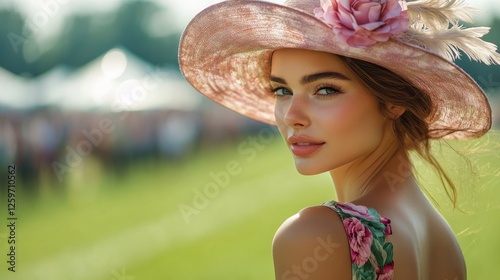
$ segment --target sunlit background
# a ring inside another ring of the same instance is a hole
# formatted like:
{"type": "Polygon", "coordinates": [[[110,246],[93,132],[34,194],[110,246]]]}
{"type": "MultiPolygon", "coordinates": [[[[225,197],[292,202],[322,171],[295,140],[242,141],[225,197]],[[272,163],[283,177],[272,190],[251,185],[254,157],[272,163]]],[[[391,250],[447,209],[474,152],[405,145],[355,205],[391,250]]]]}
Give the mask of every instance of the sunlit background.
{"type": "MultiPolygon", "coordinates": [[[[204,8],[219,1],[171,0],[144,1],[104,0],[2,0],[0,4],[0,184],[0,279],[102,280],[165,279],[273,279],[271,241],[277,227],[289,216],[306,206],[319,204],[334,197],[333,187],[326,176],[304,177],[296,174],[291,160],[274,128],[249,120],[216,105],[199,94],[183,79],[178,69],[177,50],[180,34],[191,18],[204,8]],[[14,235],[8,230],[7,185],[8,165],[16,165],[16,230],[14,235]],[[15,263],[9,263],[11,251],[9,242],[15,238],[15,263]]],[[[452,170],[463,184],[477,186],[472,190],[465,188],[462,203],[464,211],[453,211],[434,178],[422,171],[423,180],[458,236],[467,259],[470,279],[497,279],[500,222],[498,204],[500,159],[483,148],[496,146],[499,152],[498,136],[490,135],[480,145],[470,144],[481,156],[470,155],[480,174],[477,180],[462,176],[460,169],[452,170]]],[[[493,107],[495,129],[500,123],[500,67],[479,65],[465,58],[458,62],[485,90],[493,107]]],[[[493,0],[473,0],[469,4],[485,11],[474,24],[490,25],[493,31],[485,38],[500,45],[500,5],[493,0]]]]}

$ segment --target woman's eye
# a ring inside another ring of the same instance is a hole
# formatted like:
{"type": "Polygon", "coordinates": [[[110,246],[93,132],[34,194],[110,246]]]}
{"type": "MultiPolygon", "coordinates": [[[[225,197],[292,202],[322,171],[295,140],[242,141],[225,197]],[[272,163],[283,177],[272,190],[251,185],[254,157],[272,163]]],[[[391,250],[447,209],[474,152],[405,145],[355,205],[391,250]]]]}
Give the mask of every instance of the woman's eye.
{"type": "Polygon", "coordinates": [[[281,87],[273,89],[274,94],[277,96],[291,95],[292,93],[291,91],[285,88],[281,87]]]}
{"type": "Polygon", "coordinates": [[[339,93],[339,89],[331,87],[324,87],[317,90],[317,94],[320,95],[331,95],[339,93]]]}

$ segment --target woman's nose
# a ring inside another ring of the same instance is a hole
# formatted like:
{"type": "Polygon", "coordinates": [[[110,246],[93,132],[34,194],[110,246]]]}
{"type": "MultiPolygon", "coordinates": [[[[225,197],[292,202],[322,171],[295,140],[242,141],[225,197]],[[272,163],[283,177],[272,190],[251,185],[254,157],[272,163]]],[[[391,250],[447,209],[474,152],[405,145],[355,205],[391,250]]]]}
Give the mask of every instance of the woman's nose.
{"type": "Polygon", "coordinates": [[[284,113],[284,121],[288,126],[293,128],[304,127],[309,126],[310,120],[307,113],[309,109],[308,106],[307,96],[293,95],[290,99],[288,108],[285,106],[286,111],[284,113]]]}

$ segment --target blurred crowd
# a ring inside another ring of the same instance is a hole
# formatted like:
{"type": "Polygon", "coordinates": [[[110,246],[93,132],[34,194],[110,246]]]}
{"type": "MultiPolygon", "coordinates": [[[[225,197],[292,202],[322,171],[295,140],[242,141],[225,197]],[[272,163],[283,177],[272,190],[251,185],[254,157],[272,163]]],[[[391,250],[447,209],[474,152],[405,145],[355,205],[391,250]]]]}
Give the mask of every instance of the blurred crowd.
{"type": "Polygon", "coordinates": [[[155,111],[126,111],[114,113],[84,112],[67,112],[47,109],[30,112],[9,113],[0,114],[0,161],[3,166],[15,163],[18,167],[18,174],[25,180],[36,182],[42,174],[57,182],[62,182],[67,173],[84,161],[90,158],[99,160],[110,172],[118,171],[134,162],[142,160],[173,160],[180,162],[193,155],[199,150],[238,142],[242,137],[265,126],[237,115],[227,110],[206,110],[195,112],[175,110],[155,111]]]}
{"type": "MultiPolygon", "coordinates": [[[[268,126],[248,119],[214,104],[205,104],[204,109],[195,111],[166,110],[106,112],[91,112],[64,111],[47,108],[30,111],[17,112],[13,111],[0,113],[0,163],[4,166],[16,163],[21,180],[32,182],[24,187],[35,189],[41,176],[63,186],[65,177],[82,163],[90,159],[96,160],[112,174],[120,174],[121,170],[142,160],[153,161],[174,161],[178,163],[184,162],[200,150],[241,142],[243,137],[257,133],[268,126]]],[[[499,98],[491,98],[494,114],[494,128],[498,130],[500,122],[500,106],[499,98]]]]}

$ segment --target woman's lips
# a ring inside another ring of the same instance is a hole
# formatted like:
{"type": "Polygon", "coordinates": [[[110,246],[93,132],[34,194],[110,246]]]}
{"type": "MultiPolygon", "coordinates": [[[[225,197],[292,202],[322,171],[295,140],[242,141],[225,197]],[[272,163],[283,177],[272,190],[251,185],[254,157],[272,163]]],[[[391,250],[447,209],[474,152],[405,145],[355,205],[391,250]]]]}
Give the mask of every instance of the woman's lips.
{"type": "Polygon", "coordinates": [[[293,135],[288,138],[288,142],[290,145],[291,150],[294,155],[301,157],[306,157],[311,155],[321,148],[325,143],[325,142],[320,141],[308,136],[302,135],[293,135]]]}
{"type": "Polygon", "coordinates": [[[294,155],[301,157],[306,157],[314,153],[319,149],[321,148],[324,143],[319,144],[311,143],[298,143],[294,144],[291,144],[291,150],[294,155]]]}

